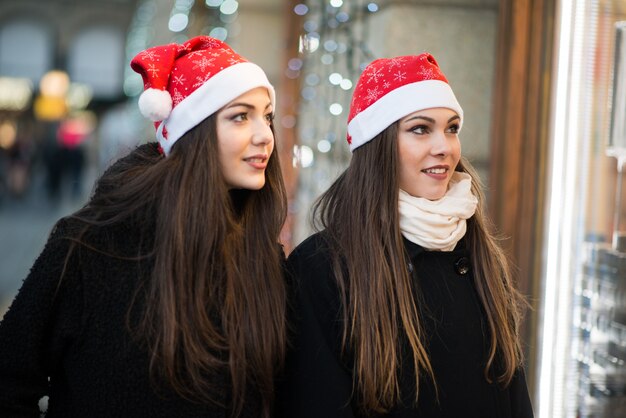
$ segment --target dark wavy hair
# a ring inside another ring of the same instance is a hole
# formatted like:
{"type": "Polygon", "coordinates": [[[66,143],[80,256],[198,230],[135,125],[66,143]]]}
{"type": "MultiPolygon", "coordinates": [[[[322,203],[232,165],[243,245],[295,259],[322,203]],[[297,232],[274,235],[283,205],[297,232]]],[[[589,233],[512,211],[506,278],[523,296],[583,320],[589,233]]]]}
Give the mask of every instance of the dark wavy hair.
{"type": "MultiPolygon", "coordinates": [[[[323,230],[331,250],[333,269],[342,295],[343,323],[343,347],[353,349],[355,386],[363,410],[385,413],[400,401],[400,392],[398,372],[401,361],[399,342],[403,333],[408,340],[416,373],[416,403],[419,392],[419,380],[422,375],[434,377],[426,349],[419,310],[414,295],[419,294],[406,267],[410,260],[405,252],[399,224],[398,196],[399,192],[399,178],[398,123],[395,123],[373,139],[355,150],[348,167],[314,205],[313,217],[317,230],[323,230]]],[[[523,300],[512,284],[512,273],[506,258],[487,221],[479,178],[467,160],[462,159],[455,170],[468,173],[472,178],[472,191],[478,199],[478,206],[474,216],[468,219],[465,238],[472,258],[476,288],[487,318],[490,342],[489,355],[484,375],[490,382],[494,376],[503,385],[508,384],[522,361],[522,353],[519,336],[520,313],[523,300]]]]}
{"type": "Polygon", "coordinates": [[[112,225],[128,219],[144,223],[155,231],[154,245],[149,252],[137,256],[154,258],[154,267],[144,288],[145,304],[135,331],[147,342],[151,354],[150,369],[167,380],[179,395],[192,400],[216,402],[215,392],[224,389],[213,384],[215,374],[225,368],[229,370],[232,392],[231,415],[239,416],[246,398],[246,388],[257,387],[262,397],[262,415],[269,418],[274,394],[274,379],[283,362],[286,343],[286,290],[282,271],[283,251],[278,239],[287,211],[287,201],[277,153],[272,153],[267,166],[265,186],[259,190],[228,190],[222,174],[218,153],[216,114],[213,114],[190,131],[174,145],[168,157],[162,157],[156,146],[138,148],[112,166],[98,181],[94,195],[88,204],[73,216],[86,224],[82,237],[90,226],[112,225]]]}

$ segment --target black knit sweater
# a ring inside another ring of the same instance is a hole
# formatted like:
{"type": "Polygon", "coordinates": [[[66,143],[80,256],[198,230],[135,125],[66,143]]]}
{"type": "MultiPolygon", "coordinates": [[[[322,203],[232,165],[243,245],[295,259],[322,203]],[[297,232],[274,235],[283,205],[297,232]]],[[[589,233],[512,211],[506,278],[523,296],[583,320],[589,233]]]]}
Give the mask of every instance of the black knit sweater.
{"type": "MultiPolygon", "coordinates": [[[[203,404],[186,400],[177,395],[166,383],[160,382],[149,373],[149,354],[143,343],[129,330],[128,323],[138,319],[142,304],[141,282],[149,279],[153,261],[149,257],[141,260],[122,259],[82,246],[65,262],[70,242],[67,237],[75,236],[79,226],[76,220],[63,219],[57,225],[0,325],[0,417],[40,417],[38,402],[43,396],[49,396],[47,418],[96,417],[168,417],[227,417],[230,411],[215,404],[203,404]],[[128,316],[130,304],[134,307],[128,316]]],[[[83,238],[93,247],[131,258],[152,245],[152,231],[139,231],[132,221],[118,226],[95,229],[83,238]]],[[[254,390],[248,390],[242,417],[260,417],[260,395],[254,390]]],[[[228,404],[229,388],[228,370],[213,380],[218,389],[213,396],[219,403],[228,404]]]]}

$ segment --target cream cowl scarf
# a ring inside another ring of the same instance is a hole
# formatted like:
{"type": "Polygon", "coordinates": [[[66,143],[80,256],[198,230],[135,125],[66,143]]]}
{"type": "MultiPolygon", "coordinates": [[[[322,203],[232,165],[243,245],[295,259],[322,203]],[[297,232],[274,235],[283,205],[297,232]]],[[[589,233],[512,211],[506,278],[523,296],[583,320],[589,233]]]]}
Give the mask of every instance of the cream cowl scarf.
{"type": "Polygon", "coordinates": [[[450,251],[454,249],[459,240],[466,234],[466,220],[474,215],[477,205],[477,199],[471,192],[471,178],[467,173],[455,172],[452,176],[448,190],[442,198],[433,201],[423,198],[415,197],[400,189],[399,198],[400,228],[402,233],[408,240],[421,246],[428,250],[450,251]]]}

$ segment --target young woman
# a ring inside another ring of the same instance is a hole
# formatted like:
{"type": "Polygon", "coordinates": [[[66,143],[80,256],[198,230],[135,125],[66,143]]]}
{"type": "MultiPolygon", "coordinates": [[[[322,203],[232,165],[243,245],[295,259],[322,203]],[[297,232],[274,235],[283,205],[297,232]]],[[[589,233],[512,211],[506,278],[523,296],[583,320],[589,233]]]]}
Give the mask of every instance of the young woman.
{"type": "Polygon", "coordinates": [[[443,74],[431,54],[375,60],[364,70],[354,91],[348,125],[348,138],[353,156],[348,168],[321,197],[314,208],[320,231],[307,239],[290,254],[287,265],[296,282],[295,337],[287,362],[287,375],[281,399],[284,417],[318,417],[481,417],[532,417],[532,412],[523,372],[519,332],[521,298],[513,287],[510,268],[487,223],[478,178],[462,155],[459,136],[464,114],[443,74]]]}
{"type": "Polygon", "coordinates": [[[271,417],[275,375],[284,360],[286,294],[282,268],[285,259],[277,238],[286,215],[286,198],[276,154],[272,121],[275,93],[264,72],[217,39],[199,36],[187,42],[155,47],[142,52],[131,63],[133,69],[142,75],[146,88],[139,101],[140,110],[156,122],[158,143],[144,144],[113,165],[99,180],[93,196],[84,208],[57,223],[46,245],[0,326],[0,417],[39,417],[38,400],[48,395],[47,417],[271,417]]]}

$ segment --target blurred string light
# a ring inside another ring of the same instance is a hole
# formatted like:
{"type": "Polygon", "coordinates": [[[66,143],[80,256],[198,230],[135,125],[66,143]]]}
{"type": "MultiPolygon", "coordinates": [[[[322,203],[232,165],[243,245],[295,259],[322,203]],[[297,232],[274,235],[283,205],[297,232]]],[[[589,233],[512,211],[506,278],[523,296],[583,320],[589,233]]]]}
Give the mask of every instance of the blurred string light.
{"type": "Polygon", "coordinates": [[[306,100],[308,101],[313,100],[316,98],[316,90],[312,87],[308,86],[303,88],[301,92],[301,96],[306,100]]]}
{"type": "Polygon", "coordinates": [[[237,1],[233,0],[225,0],[220,6],[220,12],[225,15],[232,15],[236,13],[239,5],[237,1]]]}
{"type": "Polygon", "coordinates": [[[298,165],[304,168],[312,166],[314,162],[314,155],[313,151],[308,145],[303,145],[297,146],[297,144],[294,148],[294,165],[298,165]]]}
{"type": "Polygon", "coordinates": [[[342,79],[340,83],[339,82],[340,87],[344,90],[349,90],[352,88],[353,84],[351,80],[347,78],[343,78],[345,79],[342,79]]]}
{"type": "Polygon", "coordinates": [[[342,114],[343,110],[343,108],[341,104],[337,103],[334,103],[329,106],[329,111],[332,115],[337,116],[342,114]]]}
{"type": "Polygon", "coordinates": [[[217,26],[217,27],[212,28],[209,33],[209,37],[210,36],[223,41],[228,37],[228,33],[227,29],[221,26],[217,26]]]}
{"type": "Polygon", "coordinates": [[[294,12],[296,15],[303,16],[307,14],[309,10],[308,7],[304,4],[299,4],[294,7],[294,12]]]}
{"type": "Polygon", "coordinates": [[[343,12],[339,12],[336,16],[336,20],[341,23],[344,23],[348,21],[350,17],[349,16],[347,13],[343,12]]]}
{"type": "Polygon", "coordinates": [[[194,4],[195,0],[176,0],[170,14],[170,18],[168,24],[168,29],[173,32],[178,33],[183,31],[188,28],[189,20],[189,15],[194,4]]]}
{"type": "MultiPolygon", "coordinates": [[[[236,21],[239,4],[236,0],[176,0],[172,1],[158,0],[139,0],[136,10],[129,27],[126,45],[126,62],[130,62],[132,58],[142,51],[155,45],[156,40],[162,44],[163,33],[157,33],[155,26],[160,14],[159,10],[166,5],[171,8],[167,23],[171,38],[164,42],[182,43],[189,39],[189,32],[207,35],[223,40],[238,33],[240,27],[236,21]],[[197,6],[201,6],[201,13],[197,6]]],[[[143,90],[143,83],[141,77],[126,65],[124,77],[124,91],[127,96],[132,97],[139,96],[143,90]]]]}
{"type": "Polygon", "coordinates": [[[236,21],[238,16],[239,4],[236,0],[205,0],[206,7],[213,11],[215,15],[215,19],[205,31],[210,36],[214,37],[223,41],[230,37],[235,36],[240,32],[240,26],[236,21]]]}
{"type": "Polygon", "coordinates": [[[171,16],[168,23],[168,29],[173,32],[180,32],[184,30],[187,26],[189,22],[189,16],[183,13],[176,13],[171,16]]]}
{"type": "Polygon", "coordinates": [[[288,61],[288,67],[293,70],[295,71],[299,71],[302,67],[303,63],[302,59],[298,58],[293,58],[288,61]]]}
{"type": "Polygon", "coordinates": [[[323,139],[318,142],[317,147],[318,151],[322,153],[326,153],[330,151],[331,147],[331,143],[327,140],[325,139],[323,139]]]}
{"type": "Polygon", "coordinates": [[[291,79],[294,79],[299,77],[301,68],[302,68],[303,62],[300,58],[293,58],[288,61],[287,67],[285,71],[285,76],[291,79]]]}
{"type": "Polygon", "coordinates": [[[367,6],[368,11],[374,13],[378,11],[379,10],[379,6],[375,3],[374,2],[370,2],[367,6]]]}
{"type": "Polygon", "coordinates": [[[338,73],[336,72],[329,75],[329,79],[330,83],[334,85],[338,85],[343,81],[343,77],[338,73]]]}
{"type": "MultiPolygon", "coordinates": [[[[329,187],[336,177],[348,165],[351,155],[346,140],[346,126],[352,91],[355,83],[365,66],[375,58],[369,49],[367,39],[370,29],[370,19],[380,11],[379,2],[359,0],[308,0],[295,5],[292,12],[303,23],[298,41],[298,54],[287,61],[285,76],[300,79],[300,98],[297,122],[296,126],[299,143],[293,150],[293,164],[300,167],[298,195],[298,208],[309,208],[314,200],[329,187]]],[[[301,210],[297,216],[306,217],[308,210],[301,210]]]]}
{"type": "MultiPolygon", "coordinates": [[[[138,6],[132,19],[129,28],[125,50],[126,62],[130,62],[135,55],[149,47],[154,35],[154,30],[153,26],[157,11],[157,4],[155,0],[144,0],[139,2],[138,6]]],[[[143,90],[143,83],[141,77],[130,68],[130,66],[125,66],[123,88],[126,95],[130,97],[138,96],[143,90]]]]}
{"type": "Polygon", "coordinates": [[[318,74],[314,73],[309,73],[305,78],[305,83],[309,85],[310,86],[315,86],[319,84],[320,80],[320,78],[318,74]]]}
{"type": "Polygon", "coordinates": [[[301,53],[306,51],[310,53],[315,52],[319,47],[319,36],[316,32],[312,32],[307,34],[300,36],[299,41],[299,52],[301,53]]]}

